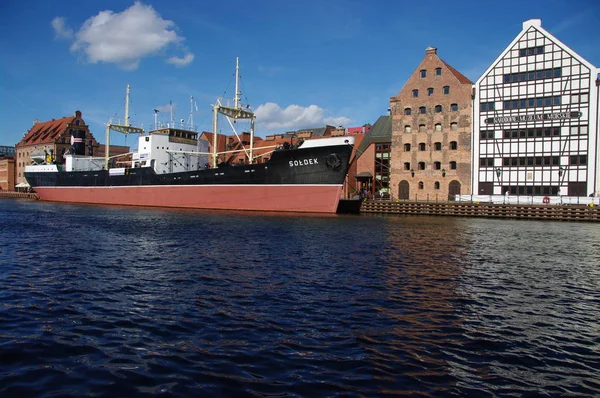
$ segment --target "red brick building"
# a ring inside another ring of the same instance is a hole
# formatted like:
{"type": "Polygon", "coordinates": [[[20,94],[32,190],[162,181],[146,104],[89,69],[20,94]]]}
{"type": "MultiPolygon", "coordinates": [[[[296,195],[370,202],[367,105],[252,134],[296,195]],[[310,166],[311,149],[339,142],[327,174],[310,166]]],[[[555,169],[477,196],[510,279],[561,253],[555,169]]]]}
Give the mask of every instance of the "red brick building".
{"type": "Polygon", "coordinates": [[[76,129],[85,131],[86,150],[86,155],[90,155],[95,154],[99,156],[104,156],[104,153],[99,153],[98,149],[99,145],[89,130],[89,128],[82,119],[80,111],[76,111],[74,116],[65,117],[44,122],[36,122],[21,141],[16,146],[16,152],[15,156],[16,166],[16,184],[25,182],[24,173],[25,167],[33,162],[31,155],[47,154],[51,156],[56,164],[64,164],[63,154],[68,151],[71,145],[71,131],[76,129]]]}
{"type": "Polygon", "coordinates": [[[437,56],[437,48],[428,47],[424,58],[397,95],[390,98],[392,146],[391,167],[391,187],[394,197],[405,200],[442,200],[453,199],[455,194],[471,194],[471,163],[472,85],[471,81],[437,56]]]}

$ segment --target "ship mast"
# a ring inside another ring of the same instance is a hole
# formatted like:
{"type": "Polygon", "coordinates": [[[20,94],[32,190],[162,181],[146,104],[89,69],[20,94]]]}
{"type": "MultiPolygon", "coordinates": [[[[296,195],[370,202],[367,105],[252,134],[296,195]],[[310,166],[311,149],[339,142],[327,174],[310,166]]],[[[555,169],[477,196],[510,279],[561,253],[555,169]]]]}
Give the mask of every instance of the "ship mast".
{"type": "Polygon", "coordinates": [[[213,131],[212,166],[217,167],[217,152],[218,116],[219,113],[226,116],[231,126],[233,127],[230,119],[250,119],[250,148],[247,154],[250,164],[254,163],[253,154],[254,128],[255,114],[249,110],[249,105],[245,109],[241,106],[240,101],[241,92],[239,90],[239,57],[236,57],[236,63],[234,107],[223,106],[218,98],[213,108],[213,131]]]}
{"type": "Polygon", "coordinates": [[[123,125],[117,124],[107,123],[105,130],[106,137],[105,150],[105,168],[107,171],[109,167],[110,155],[110,132],[111,130],[123,133],[124,134],[144,134],[144,129],[130,126],[129,121],[129,109],[130,85],[127,85],[126,91],[125,110],[125,120],[123,125]]]}

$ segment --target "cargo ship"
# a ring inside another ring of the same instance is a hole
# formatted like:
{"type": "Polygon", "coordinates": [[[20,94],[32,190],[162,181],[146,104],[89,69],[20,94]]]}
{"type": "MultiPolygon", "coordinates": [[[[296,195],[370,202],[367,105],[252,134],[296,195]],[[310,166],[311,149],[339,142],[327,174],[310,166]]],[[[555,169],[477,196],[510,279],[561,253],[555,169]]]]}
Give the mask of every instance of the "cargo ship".
{"type": "Polygon", "coordinates": [[[274,147],[267,160],[254,156],[254,115],[247,106],[241,106],[238,87],[239,67],[236,61],[236,90],[233,106],[226,106],[219,98],[213,106],[213,132],[218,132],[219,115],[225,116],[233,127],[232,120],[246,119],[250,121],[250,141],[248,146],[241,145],[248,161],[241,164],[218,163],[220,154],[217,150],[217,134],[213,133],[212,152],[207,141],[199,138],[197,132],[172,124],[146,132],[141,128],[128,125],[129,86],[127,90],[125,124],[108,123],[106,127],[105,157],[85,156],[84,133],[73,128],[70,149],[64,156],[64,164],[59,164],[46,157],[39,158],[36,164],[26,166],[25,178],[41,200],[74,203],[207,209],[318,213],[335,213],[338,207],[354,143],[354,137],[346,136],[309,139],[297,144],[274,147]],[[111,131],[139,135],[137,151],[126,154],[128,159],[119,161],[109,155],[111,131]]]}

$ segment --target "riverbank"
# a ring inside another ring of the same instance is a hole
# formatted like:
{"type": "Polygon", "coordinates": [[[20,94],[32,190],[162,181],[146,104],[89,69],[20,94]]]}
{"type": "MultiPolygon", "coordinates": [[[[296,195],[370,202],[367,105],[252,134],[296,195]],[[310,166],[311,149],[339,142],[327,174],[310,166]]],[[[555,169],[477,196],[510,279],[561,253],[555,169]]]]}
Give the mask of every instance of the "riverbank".
{"type": "Polygon", "coordinates": [[[369,200],[362,203],[361,213],[386,214],[439,216],[474,217],[519,219],[538,220],[571,221],[583,221],[600,222],[600,207],[596,206],[570,205],[552,205],[518,204],[475,203],[457,202],[398,202],[369,200]]]}

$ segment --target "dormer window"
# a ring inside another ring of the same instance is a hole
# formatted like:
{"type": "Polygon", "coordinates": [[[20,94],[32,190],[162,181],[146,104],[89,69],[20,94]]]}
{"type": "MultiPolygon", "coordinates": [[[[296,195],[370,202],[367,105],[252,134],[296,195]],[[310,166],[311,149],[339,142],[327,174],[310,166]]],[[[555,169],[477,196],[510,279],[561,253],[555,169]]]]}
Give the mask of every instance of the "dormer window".
{"type": "Polygon", "coordinates": [[[426,78],[427,74],[427,72],[424,68],[423,70],[420,70],[420,77],[422,78],[426,78]]]}

